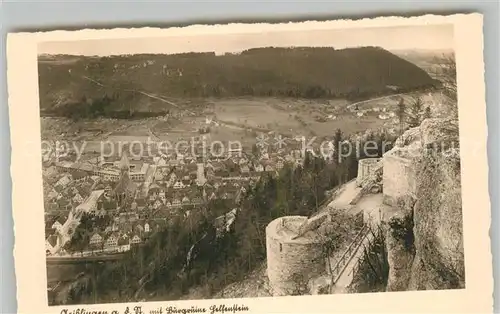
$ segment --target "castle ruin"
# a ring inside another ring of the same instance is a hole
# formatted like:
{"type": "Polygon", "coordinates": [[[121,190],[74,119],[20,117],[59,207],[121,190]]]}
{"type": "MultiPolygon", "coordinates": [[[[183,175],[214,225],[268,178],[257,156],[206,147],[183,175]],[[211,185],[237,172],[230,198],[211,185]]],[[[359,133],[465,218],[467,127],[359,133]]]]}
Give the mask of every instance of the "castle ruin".
{"type": "Polygon", "coordinates": [[[370,176],[375,170],[379,161],[380,161],[380,158],[367,158],[359,160],[358,167],[358,174],[356,179],[356,183],[358,187],[362,187],[361,186],[364,180],[370,176]]]}
{"type": "MultiPolygon", "coordinates": [[[[308,287],[305,293],[317,293],[318,287],[314,288],[315,283],[320,282],[324,286],[335,286],[338,282],[333,282],[327,277],[327,260],[331,256],[326,256],[322,244],[325,239],[322,235],[322,227],[325,221],[329,219],[329,212],[333,210],[343,210],[351,214],[363,213],[363,222],[365,226],[379,223],[394,212],[395,202],[399,197],[409,195],[415,197],[416,183],[415,159],[421,151],[420,139],[415,130],[409,129],[396,143],[396,147],[389,151],[381,158],[367,158],[359,161],[357,178],[345,184],[326,207],[320,210],[320,214],[311,218],[299,216],[287,216],[276,219],[269,224],[266,229],[267,265],[267,273],[273,296],[300,294],[301,287],[308,287]]],[[[357,263],[356,255],[359,250],[351,248],[352,252],[348,252],[349,257],[341,264],[338,280],[354,259],[357,263]]],[[[349,285],[352,278],[352,268],[347,280],[340,284],[349,285]]],[[[361,246],[362,242],[355,244],[361,246]]]]}
{"type": "Polygon", "coordinates": [[[303,230],[304,223],[308,222],[308,218],[301,216],[287,216],[276,219],[269,224],[266,229],[267,265],[268,276],[273,295],[279,296],[299,294],[301,289],[305,287],[310,279],[319,275],[325,271],[326,261],[322,244],[323,239],[315,228],[321,224],[321,219],[315,219],[320,224],[308,224],[310,230],[303,230]]]}

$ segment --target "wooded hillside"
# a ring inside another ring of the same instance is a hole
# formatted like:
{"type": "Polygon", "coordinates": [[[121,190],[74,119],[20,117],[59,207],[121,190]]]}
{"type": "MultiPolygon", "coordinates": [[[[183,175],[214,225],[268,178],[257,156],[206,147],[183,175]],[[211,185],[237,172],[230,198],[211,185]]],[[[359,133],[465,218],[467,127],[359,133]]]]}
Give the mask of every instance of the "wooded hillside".
{"type": "Polygon", "coordinates": [[[381,48],[367,47],[336,50],[332,48],[261,48],[251,49],[238,54],[193,53],[169,55],[136,55],[103,57],[65,56],[39,56],[40,103],[42,111],[64,116],[82,104],[93,107],[90,113],[85,111],[77,114],[97,116],[116,111],[151,112],[167,111],[171,106],[167,102],[150,97],[146,94],[168,99],[202,97],[265,96],[311,98],[337,98],[360,99],[383,94],[393,93],[396,86],[401,91],[430,87],[436,83],[426,72],[413,64],[381,48]]]}

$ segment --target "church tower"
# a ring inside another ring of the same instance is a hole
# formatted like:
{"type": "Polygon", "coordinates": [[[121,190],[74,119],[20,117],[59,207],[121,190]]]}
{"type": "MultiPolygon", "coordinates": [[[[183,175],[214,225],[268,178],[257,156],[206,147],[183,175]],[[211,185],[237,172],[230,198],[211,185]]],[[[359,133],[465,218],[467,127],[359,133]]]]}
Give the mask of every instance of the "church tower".
{"type": "Polygon", "coordinates": [[[121,159],[119,163],[119,167],[122,174],[126,171],[127,172],[129,171],[130,167],[129,159],[128,158],[126,150],[125,152],[124,150],[121,156],[121,159]]]}
{"type": "Polygon", "coordinates": [[[117,200],[120,207],[125,205],[127,199],[133,197],[137,187],[132,181],[129,176],[130,165],[127,154],[125,151],[122,154],[121,159],[119,163],[120,174],[120,178],[114,190],[114,194],[117,200]]]}

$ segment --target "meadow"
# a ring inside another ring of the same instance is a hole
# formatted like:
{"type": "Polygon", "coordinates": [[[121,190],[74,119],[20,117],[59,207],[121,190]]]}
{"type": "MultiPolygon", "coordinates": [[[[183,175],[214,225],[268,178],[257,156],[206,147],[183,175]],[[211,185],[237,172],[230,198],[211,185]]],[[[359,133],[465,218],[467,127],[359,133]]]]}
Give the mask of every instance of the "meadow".
{"type": "Polygon", "coordinates": [[[421,97],[425,105],[430,105],[435,116],[439,116],[444,109],[444,97],[438,92],[419,92],[415,93],[381,97],[361,102],[355,107],[364,113],[359,117],[353,107],[357,103],[341,99],[329,100],[324,99],[316,100],[270,97],[247,97],[194,99],[189,101],[201,109],[195,114],[191,111],[180,111],[167,117],[157,117],[138,119],[116,119],[102,118],[71,121],[65,118],[41,118],[42,139],[85,140],[90,143],[86,146],[86,151],[95,151],[99,149],[98,141],[125,142],[146,142],[149,138],[173,143],[183,140],[189,140],[203,135],[208,142],[219,141],[226,143],[230,141],[240,141],[244,147],[251,147],[256,141],[256,137],[261,133],[273,132],[286,137],[305,136],[309,138],[315,136],[319,138],[331,137],[338,128],[347,135],[384,128],[389,129],[395,126],[394,117],[384,120],[378,118],[383,109],[387,113],[396,111],[399,100],[403,98],[406,104],[410,104],[415,97],[421,97]]]}

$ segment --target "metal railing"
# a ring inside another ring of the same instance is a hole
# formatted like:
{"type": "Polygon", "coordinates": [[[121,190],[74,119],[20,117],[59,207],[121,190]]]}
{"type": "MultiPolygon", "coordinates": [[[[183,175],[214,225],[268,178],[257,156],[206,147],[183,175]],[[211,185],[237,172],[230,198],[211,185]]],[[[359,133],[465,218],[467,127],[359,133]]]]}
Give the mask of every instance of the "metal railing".
{"type": "MultiPolygon", "coordinates": [[[[353,276],[358,269],[359,267],[359,263],[363,261],[363,257],[362,257],[357,260],[357,264],[358,263],[355,267],[354,266],[351,270],[348,275],[349,276],[353,276]]],[[[366,239],[369,235],[370,237],[370,233],[368,233],[365,238],[366,239]]],[[[369,243],[368,245],[370,245],[369,243]]]]}
{"type": "Polygon", "coordinates": [[[370,229],[368,225],[364,225],[360,231],[348,247],[344,252],[341,257],[335,265],[331,269],[333,280],[332,284],[335,284],[339,279],[343,273],[346,267],[352,259],[356,253],[363,242],[370,233],[370,229]]]}

